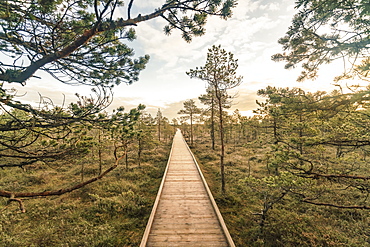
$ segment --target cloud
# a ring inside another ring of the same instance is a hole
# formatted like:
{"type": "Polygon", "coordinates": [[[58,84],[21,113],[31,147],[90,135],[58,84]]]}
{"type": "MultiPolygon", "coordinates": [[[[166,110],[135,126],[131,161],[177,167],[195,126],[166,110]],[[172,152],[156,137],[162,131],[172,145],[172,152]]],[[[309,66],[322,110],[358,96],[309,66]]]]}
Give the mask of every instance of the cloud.
{"type": "Polygon", "coordinates": [[[233,53],[239,61],[239,73],[244,76],[245,86],[241,86],[242,90],[249,87],[248,97],[241,96],[238,107],[247,110],[255,105],[255,100],[251,95],[255,94],[256,90],[263,88],[266,83],[250,83],[260,81],[272,81],[274,74],[278,74],[276,67],[282,72],[283,65],[277,65],[270,60],[271,55],[276,51],[276,38],[270,36],[280,30],[283,34],[285,30],[281,28],[285,20],[287,24],[286,17],[271,18],[275,12],[279,12],[279,8],[283,8],[285,4],[272,3],[264,1],[245,0],[239,2],[232,18],[226,21],[214,16],[208,18],[205,35],[201,37],[195,37],[190,44],[185,42],[181,37],[181,33],[175,30],[172,35],[166,36],[163,32],[163,26],[167,23],[162,19],[157,19],[142,23],[136,28],[138,37],[136,44],[144,53],[151,55],[151,60],[147,70],[140,75],[141,80],[137,85],[136,89],[142,88],[139,94],[125,94],[143,99],[144,104],[149,102],[153,109],[164,107],[172,115],[180,109],[173,110],[174,106],[178,106],[184,100],[199,96],[201,91],[205,91],[205,84],[197,80],[191,80],[185,74],[189,69],[204,65],[208,49],[214,44],[221,44],[224,49],[233,53]],[[273,64],[273,69],[266,68],[273,64]],[[156,92],[157,96],[152,92],[156,92]]]}
{"type": "MultiPolygon", "coordinates": [[[[276,63],[271,61],[270,56],[281,51],[281,47],[277,44],[277,40],[285,34],[295,11],[291,0],[272,1],[268,0],[239,0],[238,6],[234,9],[232,18],[226,21],[215,16],[209,17],[206,26],[206,33],[201,37],[195,37],[191,43],[186,43],[181,37],[181,32],[176,30],[169,36],[164,35],[163,28],[166,24],[165,19],[159,18],[140,23],[135,27],[138,39],[127,44],[134,49],[137,56],[149,54],[151,58],[147,67],[139,76],[140,80],[129,86],[123,84],[114,88],[114,101],[109,109],[115,108],[122,105],[127,109],[135,107],[140,103],[145,104],[148,110],[155,115],[159,107],[163,109],[164,115],[169,118],[178,117],[177,113],[183,106],[183,101],[187,99],[196,98],[205,91],[206,83],[199,80],[191,79],[184,72],[205,64],[208,49],[213,45],[221,44],[224,49],[233,53],[238,60],[239,67],[238,74],[244,76],[244,83],[238,87],[239,97],[235,100],[236,106],[240,111],[247,112],[255,108],[256,91],[269,85],[274,86],[296,86],[318,88],[330,84],[331,80],[324,76],[321,82],[299,84],[295,82],[301,69],[284,71],[284,63],[276,63]]],[[[43,76],[43,81],[30,80],[25,88],[21,87],[19,92],[29,92],[22,99],[34,102],[38,101],[38,91],[60,103],[64,93],[69,101],[76,100],[74,93],[78,91],[90,95],[90,88],[65,86],[48,78],[43,76]]],[[[135,1],[132,16],[149,13],[163,4],[166,0],[155,0],[151,1],[135,1]]],[[[320,71],[331,71],[337,74],[338,68],[332,67],[320,71]]],[[[125,10],[121,14],[126,15],[125,10]]]]}
{"type": "Polygon", "coordinates": [[[178,61],[182,62],[189,63],[200,58],[202,55],[198,51],[203,49],[206,43],[208,43],[209,39],[214,39],[208,35],[203,36],[202,39],[198,38],[194,38],[193,42],[189,43],[185,42],[181,37],[181,33],[177,30],[174,30],[173,34],[167,36],[163,33],[162,29],[165,24],[163,21],[159,21],[155,20],[147,23],[142,23],[137,30],[138,40],[141,47],[145,47],[145,53],[147,53],[157,62],[163,63],[163,67],[168,68],[174,67],[180,65],[178,61]]]}
{"type": "Polygon", "coordinates": [[[57,81],[53,81],[49,75],[41,73],[43,80],[35,79],[31,79],[27,82],[26,86],[22,86],[18,84],[4,84],[4,89],[13,89],[16,91],[16,95],[15,100],[19,101],[26,104],[30,104],[34,106],[38,106],[41,100],[41,98],[51,104],[60,106],[64,105],[65,106],[69,105],[72,102],[76,102],[78,99],[75,94],[76,91],[81,92],[80,95],[86,96],[95,95],[92,92],[90,87],[84,86],[75,86],[67,85],[57,81]]]}
{"type": "Polygon", "coordinates": [[[150,54],[153,58],[158,59],[163,62],[165,67],[172,67],[178,64],[179,61],[194,62],[205,56],[208,48],[212,45],[219,42],[227,48],[232,51],[237,47],[253,39],[256,33],[264,32],[264,31],[275,28],[280,22],[270,19],[267,14],[261,16],[253,17],[247,14],[255,11],[261,7],[258,1],[240,1],[232,18],[226,21],[214,16],[209,17],[206,26],[206,34],[201,37],[195,37],[190,44],[185,42],[181,37],[180,31],[174,30],[172,35],[166,36],[163,32],[163,27],[167,23],[162,19],[157,19],[144,23],[140,23],[137,29],[138,41],[141,47],[145,47],[145,53],[150,54]]]}
{"type": "Polygon", "coordinates": [[[269,3],[265,5],[261,5],[260,4],[259,9],[263,10],[276,11],[280,10],[280,6],[279,3],[269,3]]]}
{"type": "Polygon", "coordinates": [[[176,101],[178,102],[174,102],[167,105],[163,108],[163,112],[164,116],[165,116],[171,120],[174,118],[177,118],[181,116],[177,113],[182,109],[183,109],[183,102],[185,101],[176,101]]]}
{"type": "MultiPolygon", "coordinates": [[[[263,100],[263,99],[257,96],[256,91],[245,88],[237,88],[234,90],[230,91],[230,95],[237,93],[238,95],[233,101],[232,107],[228,110],[230,114],[237,109],[241,112],[242,115],[248,115],[248,116],[252,115],[252,111],[257,108],[256,99],[263,100]]],[[[170,120],[182,116],[176,113],[183,108],[183,104],[185,100],[180,100],[167,104],[166,104],[161,107],[150,105],[147,109],[152,115],[156,113],[159,107],[164,115],[170,120]]],[[[197,96],[196,98],[192,98],[196,103],[199,108],[206,108],[206,106],[200,103],[197,96]]],[[[259,82],[254,82],[257,84],[259,82]]]]}
{"type": "MultiPolygon", "coordinates": [[[[233,111],[237,109],[241,111],[250,111],[256,109],[257,105],[256,104],[256,99],[259,99],[256,92],[257,91],[252,88],[239,87],[232,90],[230,90],[229,94],[231,95],[235,95],[237,96],[233,99],[233,103],[232,106],[230,110],[233,111]]],[[[252,83],[259,84],[258,82],[254,82],[252,83]]]]}
{"type": "Polygon", "coordinates": [[[134,6],[139,9],[157,8],[161,7],[167,1],[163,0],[151,0],[149,1],[135,1],[135,2],[134,6]]]}
{"type": "Polygon", "coordinates": [[[238,5],[233,10],[233,18],[243,20],[243,18],[249,14],[253,13],[259,9],[261,5],[261,1],[251,0],[244,0],[242,1],[238,1],[238,5]]]}
{"type": "Polygon", "coordinates": [[[156,73],[160,79],[171,69],[172,72],[187,71],[195,65],[200,66],[204,65],[207,51],[213,44],[220,44],[228,51],[235,53],[236,57],[244,57],[243,62],[247,58],[250,60],[255,58],[259,52],[265,48],[267,43],[273,42],[264,38],[264,34],[268,33],[279,25],[279,21],[269,18],[267,14],[256,17],[251,17],[246,14],[257,10],[260,6],[254,1],[244,1],[237,6],[235,16],[227,21],[221,19],[217,17],[210,17],[206,26],[206,34],[201,37],[196,37],[190,44],[185,42],[181,37],[181,33],[175,29],[173,34],[169,36],[164,35],[162,29],[165,24],[164,20],[160,19],[153,20],[145,23],[141,23],[137,29],[138,40],[137,45],[144,48],[143,52],[150,55],[152,63],[161,64],[161,67],[157,69],[156,73]]]}

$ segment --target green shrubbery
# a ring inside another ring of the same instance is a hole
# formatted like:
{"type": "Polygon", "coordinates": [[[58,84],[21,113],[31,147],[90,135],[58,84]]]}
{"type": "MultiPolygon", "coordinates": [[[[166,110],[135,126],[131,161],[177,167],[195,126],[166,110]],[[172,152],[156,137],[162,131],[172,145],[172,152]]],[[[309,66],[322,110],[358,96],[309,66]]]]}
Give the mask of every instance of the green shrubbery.
{"type": "MultiPolygon", "coordinates": [[[[296,181],[287,173],[288,180],[282,177],[270,176],[259,178],[262,174],[267,174],[262,163],[252,163],[252,176],[249,177],[243,166],[226,166],[228,172],[226,185],[227,190],[226,194],[220,193],[219,183],[218,162],[199,158],[199,162],[214,195],[217,203],[225,220],[236,246],[319,246],[370,246],[369,230],[370,218],[367,211],[359,210],[339,209],[316,206],[303,203],[293,196],[289,195],[274,203],[267,213],[262,227],[262,211],[267,203],[276,201],[285,186],[310,186],[304,181],[296,181]]],[[[198,157],[205,157],[209,150],[200,145],[196,146],[198,157]]]]}
{"type": "Polygon", "coordinates": [[[231,233],[237,246],[370,246],[369,217],[370,170],[368,164],[370,151],[369,134],[369,89],[358,89],[352,93],[344,94],[339,91],[327,92],[306,92],[298,88],[277,88],[269,86],[265,89],[259,90],[258,94],[266,98],[265,102],[257,102],[258,106],[253,117],[241,116],[238,111],[225,117],[226,157],[225,155],[226,193],[221,193],[220,161],[216,155],[223,145],[216,140],[216,150],[211,150],[212,136],[210,126],[198,124],[195,137],[199,140],[193,148],[231,233]],[[209,136],[199,133],[210,133],[209,136]]]}

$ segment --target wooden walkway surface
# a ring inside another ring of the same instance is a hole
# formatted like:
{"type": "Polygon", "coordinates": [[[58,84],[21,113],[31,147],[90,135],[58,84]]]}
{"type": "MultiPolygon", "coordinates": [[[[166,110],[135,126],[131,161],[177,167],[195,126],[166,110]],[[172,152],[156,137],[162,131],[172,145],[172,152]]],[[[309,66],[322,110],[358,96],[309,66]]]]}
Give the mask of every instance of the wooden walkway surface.
{"type": "Polygon", "coordinates": [[[151,246],[219,246],[235,246],[226,227],[221,215],[196,161],[194,157],[183,138],[181,132],[178,130],[174,138],[171,152],[163,179],[150,217],[140,247],[151,246]]]}

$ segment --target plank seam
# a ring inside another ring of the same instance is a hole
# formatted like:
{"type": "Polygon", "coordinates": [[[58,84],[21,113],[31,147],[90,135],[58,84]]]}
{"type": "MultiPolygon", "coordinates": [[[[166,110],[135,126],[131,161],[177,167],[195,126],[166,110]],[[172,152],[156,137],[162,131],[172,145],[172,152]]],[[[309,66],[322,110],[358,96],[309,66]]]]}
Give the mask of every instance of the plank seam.
{"type": "Polygon", "coordinates": [[[204,186],[206,190],[213,207],[214,210],[216,214],[220,224],[223,232],[224,232],[226,239],[230,247],[235,247],[235,245],[229,232],[226,225],[224,220],[215,201],[211,191],[209,188],[204,176],[193,153],[187,144],[183,136],[182,137],[182,138],[193,159],[195,164],[197,168],[204,186]]]}

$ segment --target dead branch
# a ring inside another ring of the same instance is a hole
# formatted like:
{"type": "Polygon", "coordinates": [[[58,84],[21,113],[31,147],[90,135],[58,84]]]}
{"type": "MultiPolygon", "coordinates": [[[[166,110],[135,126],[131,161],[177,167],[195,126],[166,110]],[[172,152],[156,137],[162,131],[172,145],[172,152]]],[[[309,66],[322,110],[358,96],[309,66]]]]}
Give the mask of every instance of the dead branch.
{"type": "Polygon", "coordinates": [[[81,188],[89,184],[101,179],[106,175],[113,170],[118,166],[119,162],[124,156],[123,156],[116,159],[115,164],[107,169],[100,175],[96,177],[90,179],[86,181],[75,185],[71,187],[58,190],[54,191],[32,192],[13,192],[2,190],[0,190],[0,196],[4,197],[9,198],[14,201],[18,201],[18,198],[33,197],[44,197],[49,196],[62,195],[66,193],[68,193],[81,188]]]}
{"type": "Polygon", "coordinates": [[[303,202],[314,205],[321,206],[325,206],[338,208],[345,209],[363,209],[370,210],[370,207],[368,206],[360,206],[356,205],[352,206],[339,205],[328,203],[315,202],[308,200],[305,199],[301,201],[303,202]]]}
{"type": "Polygon", "coordinates": [[[355,179],[366,180],[370,180],[370,177],[366,177],[353,175],[341,174],[321,174],[313,172],[309,172],[308,175],[312,175],[314,179],[315,178],[321,177],[326,178],[340,178],[355,179]]]}
{"type": "Polygon", "coordinates": [[[9,200],[9,204],[13,201],[14,201],[19,203],[19,207],[22,213],[25,213],[26,211],[22,200],[18,198],[14,198],[14,193],[9,200]]]}

